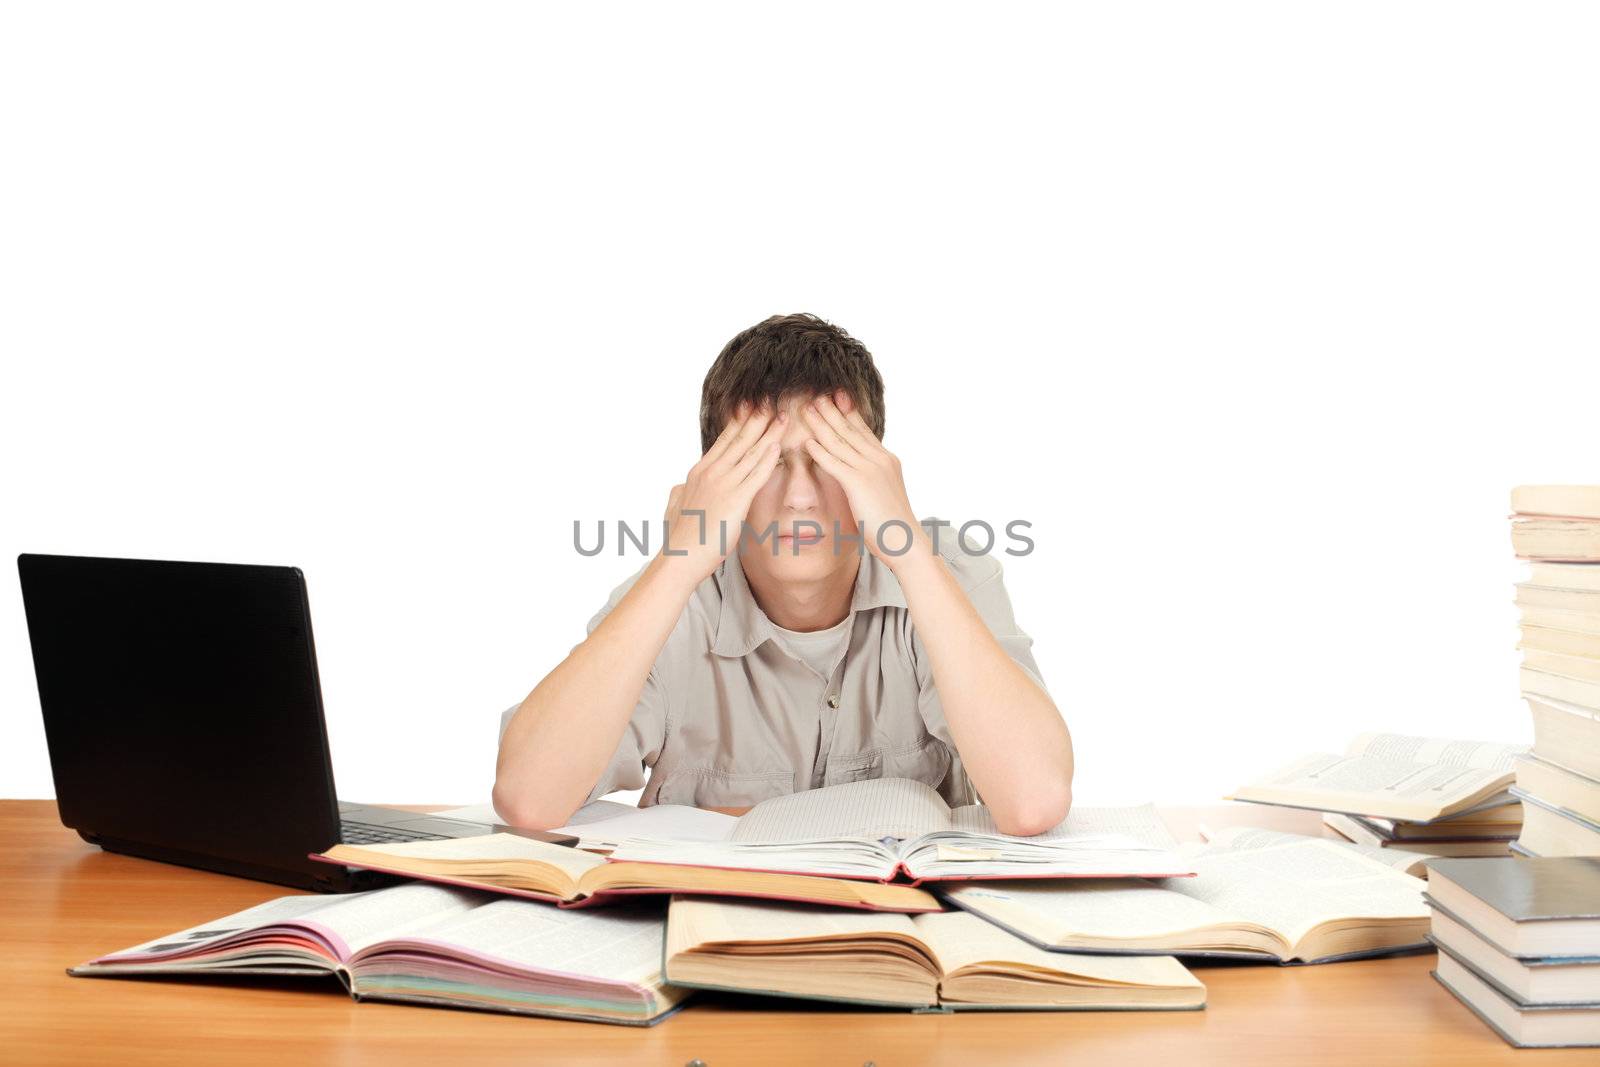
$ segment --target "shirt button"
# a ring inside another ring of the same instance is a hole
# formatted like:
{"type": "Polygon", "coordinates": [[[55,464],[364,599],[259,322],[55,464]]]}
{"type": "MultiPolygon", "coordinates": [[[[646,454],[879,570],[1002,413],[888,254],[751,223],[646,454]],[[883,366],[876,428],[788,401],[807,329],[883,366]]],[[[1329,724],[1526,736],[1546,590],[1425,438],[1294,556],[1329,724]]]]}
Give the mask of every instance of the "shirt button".
{"type": "Polygon", "coordinates": [[[837,709],[839,706],[839,698],[837,694],[831,695],[827,698],[827,703],[830,708],[837,709]]]}

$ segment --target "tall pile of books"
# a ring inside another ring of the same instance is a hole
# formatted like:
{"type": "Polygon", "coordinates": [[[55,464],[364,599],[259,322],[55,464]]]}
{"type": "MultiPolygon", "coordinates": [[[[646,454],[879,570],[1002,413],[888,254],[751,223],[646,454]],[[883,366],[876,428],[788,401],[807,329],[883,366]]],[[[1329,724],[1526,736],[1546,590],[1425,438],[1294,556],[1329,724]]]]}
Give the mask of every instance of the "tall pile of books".
{"type": "Polygon", "coordinates": [[[1600,486],[1521,486],[1512,492],[1512,540],[1517,557],[1529,562],[1528,578],[1517,585],[1516,602],[1521,611],[1521,689],[1533,715],[1535,741],[1531,752],[1516,759],[1513,793],[1524,802],[1524,826],[1512,849],[1523,856],[1600,856],[1600,486]]]}

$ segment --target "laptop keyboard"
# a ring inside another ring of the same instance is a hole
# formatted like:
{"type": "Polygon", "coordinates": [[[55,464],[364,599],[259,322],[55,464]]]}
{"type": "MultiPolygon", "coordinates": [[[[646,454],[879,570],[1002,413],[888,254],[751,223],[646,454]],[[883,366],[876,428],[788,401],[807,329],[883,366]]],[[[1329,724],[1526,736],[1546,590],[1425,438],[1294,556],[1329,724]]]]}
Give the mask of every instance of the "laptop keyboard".
{"type": "Polygon", "coordinates": [[[441,835],[415,831],[397,830],[393,828],[342,820],[341,825],[341,838],[343,843],[357,845],[446,839],[445,835],[441,835]]]}

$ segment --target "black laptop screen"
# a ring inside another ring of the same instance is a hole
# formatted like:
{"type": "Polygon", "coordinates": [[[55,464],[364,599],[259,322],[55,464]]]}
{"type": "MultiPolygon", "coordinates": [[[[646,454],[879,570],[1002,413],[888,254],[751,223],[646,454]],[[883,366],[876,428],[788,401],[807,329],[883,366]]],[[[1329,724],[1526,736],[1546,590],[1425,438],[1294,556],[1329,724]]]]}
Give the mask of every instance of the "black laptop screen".
{"type": "Polygon", "coordinates": [[[93,836],[152,844],[180,852],[316,869],[303,855],[337,840],[337,816],[304,580],[295,568],[23,555],[19,570],[58,803],[65,824],[93,836]]]}

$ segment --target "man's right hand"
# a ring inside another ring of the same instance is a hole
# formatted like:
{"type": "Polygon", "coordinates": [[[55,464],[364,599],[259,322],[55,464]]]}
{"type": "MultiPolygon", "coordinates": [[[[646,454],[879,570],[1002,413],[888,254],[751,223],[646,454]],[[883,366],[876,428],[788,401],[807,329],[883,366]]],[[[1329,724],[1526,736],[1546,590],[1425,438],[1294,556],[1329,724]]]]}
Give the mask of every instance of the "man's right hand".
{"type": "Polygon", "coordinates": [[[754,496],[769,479],[779,459],[781,438],[786,425],[786,412],[776,411],[770,403],[757,408],[743,402],[704,456],[690,469],[684,483],[672,488],[664,518],[665,540],[662,555],[669,567],[684,569],[696,584],[712,573],[727,553],[736,548],[754,496]]]}

